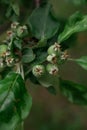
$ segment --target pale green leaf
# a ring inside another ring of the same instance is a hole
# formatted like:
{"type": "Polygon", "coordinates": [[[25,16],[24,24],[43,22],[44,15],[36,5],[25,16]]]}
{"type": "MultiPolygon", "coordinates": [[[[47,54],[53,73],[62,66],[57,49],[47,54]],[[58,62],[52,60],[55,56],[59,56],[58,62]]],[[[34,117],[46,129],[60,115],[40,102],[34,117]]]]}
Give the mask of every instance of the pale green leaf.
{"type": "Polygon", "coordinates": [[[76,63],[80,65],[83,69],[87,70],[87,56],[83,56],[80,58],[75,60],[76,63]]]}
{"type": "Polygon", "coordinates": [[[77,13],[74,14],[70,17],[68,22],[65,27],[63,32],[58,36],[58,42],[60,43],[66,40],[73,34],[78,32],[85,31],[87,30],[87,15],[83,15],[77,12],[77,13]]]}

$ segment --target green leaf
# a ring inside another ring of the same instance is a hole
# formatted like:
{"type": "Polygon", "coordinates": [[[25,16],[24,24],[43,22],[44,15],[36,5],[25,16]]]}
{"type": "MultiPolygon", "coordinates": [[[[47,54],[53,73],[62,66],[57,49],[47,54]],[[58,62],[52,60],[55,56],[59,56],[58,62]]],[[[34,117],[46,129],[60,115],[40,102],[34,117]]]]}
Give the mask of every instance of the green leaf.
{"type": "Polygon", "coordinates": [[[25,72],[26,70],[25,75],[26,76],[29,74],[33,67],[34,66],[38,64],[41,64],[45,62],[46,60],[47,54],[46,50],[45,52],[41,51],[40,52],[40,47],[38,52],[38,49],[36,52],[38,53],[35,58],[33,62],[32,60],[31,64],[30,62],[28,68],[26,68],[25,72]]]}
{"type": "Polygon", "coordinates": [[[16,15],[18,15],[19,17],[20,12],[20,8],[18,2],[14,1],[12,1],[11,4],[11,6],[16,15]]]}
{"type": "Polygon", "coordinates": [[[51,11],[51,7],[48,3],[47,5],[45,5],[35,9],[31,15],[28,20],[28,25],[30,26],[32,33],[37,39],[45,41],[43,40],[45,40],[49,39],[54,36],[57,32],[59,28],[59,22],[53,18],[53,16],[51,14],[50,9],[51,11]]]}
{"type": "Polygon", "coordinates": [[[30,48],[25,48],[23,52],[22,61],[22,62],[27,63],[28,63],[32,62],[35,58],[35,56],[32,49],[30,48]]]}
{"type": "Polygon", "coordinates": [[[43,75],[39,78],[38,79],[39,83],[44,87],[48,88],[48,87],[52,86],[51,80],[51,76],[47,74],[43,75]]]}
{"type": "Polygon", "coordinates": [[[40,64],[46,61],[47,53],[48,52],[38,52],[38,53],[35,59],[31,64],[30,62],[30,67],[28,68],[31,68],[36,65],[39,64],[40,64]]]}
{"type": "Polygon", "coordinates": [[[87,2],[87,0],[67,0],[70,2],[74,3],[76,5],[86,4],[87,2]]]}
{"type": "Polygon", "coordinates": [[[87,56],[82,56],[81,58],[74,60],[76,63],[80,65],[83,69],[87,70],[87,56]]]}
{"type": "Polygon", "coordinates": [[[14,130],[14,129],[17,125],[19,123],[23,121],[28,115],[30,111],[32,103],[32,99],[30,95],[28,94],[26,89],[25,86],[24,82],[20,75],[15,73],[9,73],[4,79],[0,81],[0,130],[14,130]]]}
{"type": "Polygon", "coordinates": [[[43,39],[41,39],[37,44],[36,48],[39,47],[37,48],[45,47],[47,43],[47,40],[43,39]]]}
{"type": "Polygon", "coordinates": [[[67,97],[70,102],[81,105],[87,105],[87,87],[84,86],[80,84],[75,83],[71,81],[65,80],[60,79],[60,89],[63,95],[67,97]]]}
{"type": "Polygon", "coordinates": [[[69,18],[68,22],[65,27],[63,32],[58,36],[58,42],[60,43],[66,40],[73,34],[78,32],[85,31],[87,30],[87,15],[83,15],[78,12],[74,14],[69,18]]]}
{"type": "Polygon", "coordinates": [[[11,16],[12,10],[11,6],[10,5],[7,9],[5,16],[7,17],[7,18],[11,16]]]}
{"type": "Polygon", "coordinates": [[[13,41],[15,46],[16,47],[21,50],[22,49],[22,45],[23,41],[20,39],[16,39],[13,41]]]}
{"type": "Polygon", "coordinates": [[[54,76],[49,74],[47,72],[40,77],[38,79],[39,82],[42,86],[47,88],[51,86],[56,86],[54,87],[58,86],[59,83],[58,76],[54,76]]]}

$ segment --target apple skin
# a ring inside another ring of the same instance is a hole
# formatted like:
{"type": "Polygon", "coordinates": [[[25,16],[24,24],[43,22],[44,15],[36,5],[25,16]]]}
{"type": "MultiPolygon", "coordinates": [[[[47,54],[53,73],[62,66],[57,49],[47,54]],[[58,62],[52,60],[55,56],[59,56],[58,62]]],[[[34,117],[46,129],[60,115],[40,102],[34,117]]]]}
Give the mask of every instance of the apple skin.
{"type": "Polygon", "coordinates": [[[0,45],[0,56],[1,58],[4,54],[5,53],[6,53],[8,46],[6,45],[0,45]]]}

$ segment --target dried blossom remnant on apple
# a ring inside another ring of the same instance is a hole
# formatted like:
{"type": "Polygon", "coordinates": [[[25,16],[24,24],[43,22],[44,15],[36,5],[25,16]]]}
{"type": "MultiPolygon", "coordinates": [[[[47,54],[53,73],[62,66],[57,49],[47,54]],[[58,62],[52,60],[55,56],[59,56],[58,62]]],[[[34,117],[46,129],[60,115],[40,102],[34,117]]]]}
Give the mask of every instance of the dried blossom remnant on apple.
{"type": "MultiPolygon", "coordinates": [[[[3,48],[3,53],[1,50],[0,59],[0,67],[2,67],[2,68],[7,66],[10,67],[14,66],[17,62],[21,61],[22,55],[22,50],[19,48],[17,48],[18,50],[15,49],[15,47],[13,51],[13,48],[15,39],[18,45],[20,40],[22,40],[23,43],[23,39],[27,36],[28,36],[28,29],[26,25],[21,26],[18,22],[15,22],[11,24],[11,30],[7,31],[7,38],[8,39],[4,40],[4,44],[0,46],[4,47],[3,48]],[[17,58],[16,56],[17,53],[17,58]],[[17,52],[15,51],[19,51],[17,52]],[[21,58],[20,56],[21,54],[21,58]]],[[[54,44],[49,47],[47,51],[48,55],[45,61],[45,66],[42,62],[42,64],[38,64],[33,67],[32,66],[32,71],[33,75],[37,77],[41,77],[45,72],[49,74],[54,76],[58,74],[59,74],[59,66],[65,62],[63,61],[66,61],[67,60],[69,55],[68,55],[67,51],[62,51],[61,45],[55,42],[54,44]]]]}
{"type": "Polygon", "coordinates": [[[44,74],[45,70],[45,67],[42,65],[35,65],[32,70],[33,74],[37,77],[39,77],[44,74]]]}
{"type": "Polygon", "coordinates": [[[50,46],[48,49],[48,53],[49,55],[53,53],[57,55],[59,54],[61,50],[61,46],[57,43],[55,41],[55,44],[50,46]]]}
{"type": "Polygon", "coordinates": [[[14,45],[14,40],[18,41],[23,38],[27,35],[28,35],[28,29],[26,25],[20,26],[21,25],[17,22],[15,22],[11,24],[11,30],[7,31],[7,37],[2,43],[0,46],[0,68],[11,67],[15,65],[19,60],[19,57],[15,55],[17,50],[15,48],[13,51],[13,45],[14,47],[13,43],[14,45]]]}
{"type": "Polygon", "coordinates": [[[10,67],[8,66],[13,66],[15,60],[14,59],[14,58],[11,54],[10,49],[9,51],[8,46],[3,44],[4,45],[0,45],[0,68],[3,68],[7,66],[10,67]]]}
{"type": "Polygon", "coordinates": [[[67,51],[66,50],[64,51],[61,50],[61,46],[57,43],[54,43],[56,44],[52,45],[49,47],[47,53],[48,51],[48,54],[47,61],[50,62],[48,61],[53,62],[51,61],[55,58],[54,57],[58,59],[56,60],[67,60],[69,56],[67,51]]]}
{"type": "MultiPolygon", "coordinates": [[[[48,57],[47,55],[46,61],[47,61],[45,66],[43,67],[45,67],[45,71],[49,73],[47,74],[54,75],[52,76],[58,75],[59,71],[59,66],[65,62],[63,61],[66,61],[67,60],[69,56],[67,51],[65,50],[66,51],[62,51],[61,47],[58,43],[54,43],[56,44],[50,46],[47,51],[48,53],[48,57]]],[[[36,65],[33,67],[34,72],[33,70],[33,74],[37,77],[37,75],[42,76],[42,73],[38,74],[37,70],[34,69],[35,68],[38,66],[39,68],[37,69],[40,69],[39,65],[36,65]]]]}
{"type": "Polygon", "coordinates": [[[57,65],[49,64],[46,66],[46,68],[49,74],[54,75],[54,76],[57,75],[59,70],[57,65]]]}
{"type": "Polygon", "coordinates": [[[27,34],[28,36],[28,29],[26,25],[21,26],[18,22],[15,22],[11,24],[11,30],[7,31],[8,36],[7,39],[11,39],[12,37],[19,38],[17,37],[21,38],[24,38],[27,34]]]}
{"type": "Polygon", "coordinates": [[[56,64],[57,62],[57,58],[56,54],[53,53],[53,54],[48,55],[47,57],[47,61],[53,64],[56,64]]]}
{"type": "Polygon", "coordinates": [[[61,47],[58,43],[54,43],[56,44],[52,45],[49,47],[47,53],[48,51],[47,61],[50,63],[54,64],[59,65],[63,63],[65,63],[63,62],[67,60],[69,56],[67,51],[65,50],[66,51],[62,51],[61,47]]]}
{"type": "Polygon", "coordinates": [[[15,22],[11,24],[11,29],[16,29],[19,24],[18,22],[15,22]]]}

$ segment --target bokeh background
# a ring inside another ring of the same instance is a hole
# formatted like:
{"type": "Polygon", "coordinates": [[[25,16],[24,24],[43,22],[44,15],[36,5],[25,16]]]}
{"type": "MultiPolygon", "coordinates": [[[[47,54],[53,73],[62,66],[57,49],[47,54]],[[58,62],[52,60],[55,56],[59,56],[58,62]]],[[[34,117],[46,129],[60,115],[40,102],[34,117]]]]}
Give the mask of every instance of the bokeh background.
{"type": "MultiPolygon", "coordinates": [[[[87,130],[87,107],[85,106],[79,106],[71,103],[66,100],[68,99],[61,95],[61,94],[58,90],[58,92],[56,96],[50,94],[46,89],[41,86],[35,86],[29,81],[27,81],[27,86],[31,94],[33,99],[33,103],[31,111],[29,116],[26,120],[25,125],[25,130],[87,130]]],[[[51,4],[52,2],[54,14],[56,18],[60,18],[63,20],[67,20],[68,17],[75,12],[79,10],[83,13],[87,13],[87,5],[83,4],[84,5],[75,5],[68,0],[50,0],[51,4]]],[[[65,79],[71,80],[77,82],[78,82],[87,86],[87,72],[77,65],[74,63],[71,62],[64,64],[61,69],[61,76],[65,79]]],[[[79,58],[80,56],[87,55],[87,32],[80,32],[82,33],[78,33],[76,41],[71,41],[76,43],[74,45],[72,48],[69,49],[70,56],[75,58],[79,58]]],[[[79,0],[75,0],[77,1],[79,0]]]]}

